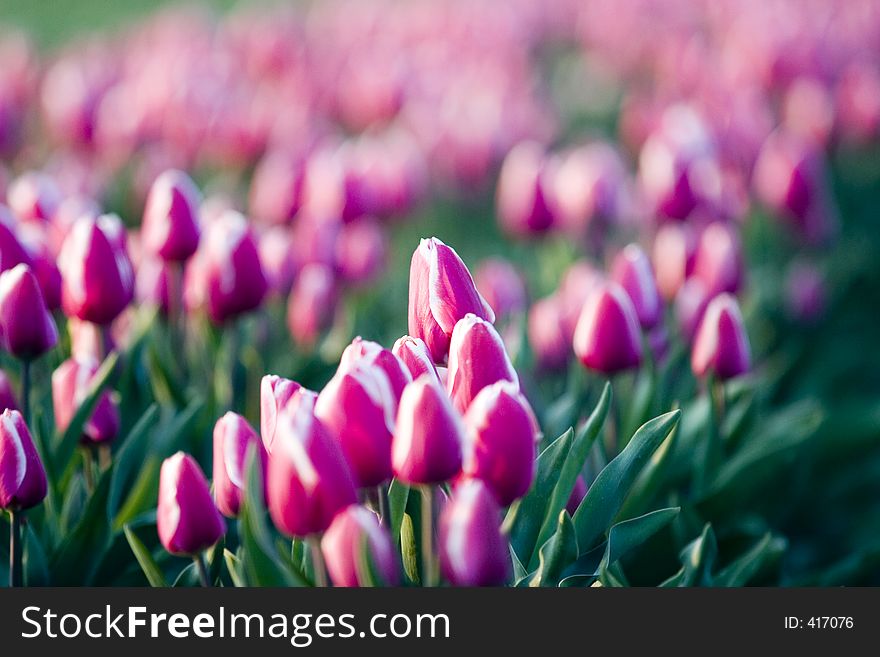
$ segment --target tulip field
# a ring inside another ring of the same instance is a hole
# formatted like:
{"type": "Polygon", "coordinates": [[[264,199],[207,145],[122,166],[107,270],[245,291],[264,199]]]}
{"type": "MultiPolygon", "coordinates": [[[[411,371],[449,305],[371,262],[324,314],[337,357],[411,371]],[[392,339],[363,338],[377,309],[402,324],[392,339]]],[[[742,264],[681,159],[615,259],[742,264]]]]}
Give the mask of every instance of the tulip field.
{"type": "Polygon", "coordinates": [[[880,3],[869,0],[543,0],[333,0],[113,6],[82,0],[68,17],[52,3],[11,2],[0,11],[0,578],[3,586],[332,586],[693,587],[880,585],[880,3]]]}

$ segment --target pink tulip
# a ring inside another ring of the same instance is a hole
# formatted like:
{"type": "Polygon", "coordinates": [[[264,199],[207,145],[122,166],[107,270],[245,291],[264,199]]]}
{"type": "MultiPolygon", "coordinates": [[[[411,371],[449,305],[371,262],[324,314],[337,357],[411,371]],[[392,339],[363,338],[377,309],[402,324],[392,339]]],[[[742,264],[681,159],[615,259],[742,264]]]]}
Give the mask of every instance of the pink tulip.
{"type": "Polygon", "coordinates": [[[628,295],[635,309],[639,322],[643,328],[649,329],[655,326],[661,318],[662,307],[653,272],[647,256],[637,244],[630,244],[617,254],[612,265],[611,279],[620,285],[628,295]]]}
{"type": "Polygon", "coordinates": [[[386,266],[388,251],[387,237],[383,228],[377,221],[369,218],[362,218],[342,226],[336,243],[335,258],[339,272],[343,279],[349,283],[362,285],[374,281],[386,266]]]}
{"type": "Polygon", "coordinates": [[[464,413],[479,391],[491,384],[501,380],[511,381],[518,386],[518,377],[508,356],[503,341],[492,324],[472,314],[468,314],[457,323],[453,331],[450,343],[447,391],[454,406],[460,413],[464,413]]]}
{"type": "Polygon", "coordinates": [[[496,202],[502,226],[513,235],[526,235],[543,232],[551,228],[558,212],[553,194],[553,165],[548,159],[541,146],[533,142],[524,142],[513,148],[506,157],[499,176],[496,202]]]}
{"type": "Polygon", "coordinates": [[[271,453],[274,439],[278,416],[288,404],[297,391],[301,390],[302,386],[296,382],[276,375],[266,375],[261,379],[260,396],[261,405],[260,420],[260,430],[262,441],[267,453],[271,453]]]}
{"type": "Polygon", "coordinates": [[[455,251],[436,238],[422,239],[411,260],[409,288],[409,334],[425,341],[435,362],[440,363],[445,361],[449,346],[449,341],[456,322],[467,314],[472,313],[493,323],[495,319],[494,312],[478,292],[469,271],[455,251]]]}
{"type": "Polygon", "coordinates": [[[146,251],[166,261],[178,262],[187,260],[197,250],[199,239],[199,207],[201,200],[199,192],[192,180],[184,172],[172,169],[164,172],[154,181],[146,201],[141,229],[143,244],[146,251]]]}
{"type": "Polygon", "coordinates": [[[675,299],[675,316],[683,337],[688,343],[693,340],[709,302],[711,298],[704,283],[698,278],[689,278],[679,289],[675,299]]]}
{"type": "Polygon", "coordinates": [[[530,406],[516,384],[506,381],[499,381],[482,389],[470,405],[464,417],[464,422],[467,438],[462,473],[466,476],[477,478],[485,482],[502,506],[506,506],[524,495],[530,488],[534,475],[537,442],[540,432],[537,421],[530,406]]]}
{"type": "Polygon", "coordinates": [[[294,248],[294,242],[290,227],[277,225],[270,228],[260,233],[258,240],[259,255],[268,283],[269,292],[281,297],[285,297],[289,294],[297,273],[298,265],[294,248]]]}
{"type": "Polygon", "coordinates": [[[393,346],[392,351],[409,371],[413,380],[424,374],[430,374],[439,380],[439,375],[427,346],[423,340],[406,335],[398,339],[393,346]]]}
{"type": "Polygon", "coordinates": [[[167,551],[176,555],[196,555],[215,544],[226,532],[224,520],[214,504],[207,481],[200,467],[191,456],[182,452],[178,452],[163,462],[160,473],[157,519],[157,527],[160,540],[167,551]]]}
{"type": "Polygon", "coordinates": [[[213,432],[213,486],[216,505],[223,515],[232,518],[238,515],[244,492],[247,474],[246,470],[248,453],[252,451],[261,470],[264,486],[265,479],[266,453],[256,433],[243,417],[233,412],[228,412],[216,422],[213,432]]]}
{"type": "Polygon", "coordinates": [[[41,172],[30,171],[23,174],[11,182],[8,187],[6,196],[8,204],[17,217],[23,221],[47,222],[52,219],[62,199],[61,191],[53,178],[41,172]]]}
{"type": "Polygon", "coordinates": [[[45,471],[26,424],[19,411],[7,408],[0,415],[0,509],[9,510],[28,509],[38,504],[45,498],[47,491],[47,483],[45,471]]]}
{"type": "Polygon", "coordinates": [[[732,229],[723,223],[715,222],[706,227],[701,234],[695,255],[693,275],[701,280],[710,296],[714,296],[723,292],[735,293],[740,289],[742,276],[741,249],[739,241],[732,229]]]}
{"type": "Polygon", "coordinates": [[[274,151],[264,156],[255,169],[250,189],[249,200],[249,210],[257,221],[273,224],[285,224],[290,222],[299,210],[302,199],[302,191],[304,172],[303,161],[282,151],[274,151]]]}
{"type": "Polygon", "coordinates": [[[387,378],[394,396],[394,404],[393,413],[396,413],[397,405],[404,388],[413,378],[406,366],[394,353],[375,342],[364,340],[358,335],[344,351],[340,359],[339,370],[346,369],[360,362],[380,368],[387,378]]]}
{"type": "Polygon", "coordinates": [[[637,316],[631,301],[624,290],[617,283],[607,283],[593,291],[584,306],[578,321],[573,341],[575,353],[585,367],[607,374],[611,374],[638,366],[642,358],[642,346],[637,316]]]}
{"type": "Polygon", "coordinates": [[[474,279],[478,290],[499,318],[507,318],[525,310],[527,303],[527,295],[523,280],[516,268],[508,261],[501,259],[489,259],[480,264],[474,275],[474,279]]]}
{"type": "Polygon", "coordinates": [[[555,294],[537,301],[530,308],[528,318],[528,333],[529,343],[534,356],[537,367],[542,370],[558,370],[564,368],[570,356],[571,340],[566,334],[564,323],[564,309],[558,295],[555,294]]]}
{"type": "Polygon", "coordinates": [[[709,303],[699,327],[693,346],[691,361],[692,370],[696,376],[703,376],[710,372],[722,380],[729,379],[749,371],[751,364],[750,348],[741,312],[735,298],[731,295],[725,293],[716,297],[709,303]]]}
{"type": "Polygon", "coordinates": [[[288,301],[287,322],[290,333],[296,343],[306,347],[314,346],[321,334],[331,326],[334,320],[339,293],[333,273],[328,267],[315,263],[305,265],[298,275],[288,301]]]}
{"type": "Polygon", "coordinates": [[[655,235],[652,254],[652,263],[656,274],[658,290],[663,297],[668,300],[674,299],[678,291],[691,274],[693,270],[697,242],[692,230],[687,224],[669,222],[662,225],[655,235]]]}
{"type": "Polygon", "coordinates": [[[3,349],[19,359],[30,360],[39,356],[55,346],[58,341],[57,327],[44,302],[38,282],[28,265],[20,264],[0,274],[0,343],[3,349]]]}
{"type": "Polygon", "coordinates": [[[356,587],[367,586],[372,579],[369,567],[380,579],[380,585],[395,586],[399,583],[399,567],[393,544],[386,528],[380,524],[376,515],[363,506],[352,505],[337,514],[321,540],[321,548],[331,580],[335,586],[346,587],[356,587]]]}
{"type": "Polygon", "coordinates": [[[506,583],[510,576],[510,558],[508,544],[500,529],[500,510],[489,488],[481,480],[474,479],[463,482],[457,486],[450,501],[441,514],[439,526],[439,550],[441,570],[444,578],[454,586],[497,586],[506,583]]]}
{"type": "MultiPolygon", "coordinates": [[[[78,359],[70,358],[62,363],[52,374],[52,393],[56,427],[59,432],[64,432],[85,399],[99,366],[95,359],[78,359]]],[[[109,391],[103,391],[95,409],[83,428],[82,441],[94,443],[105,443],[113,440],[117,436],[120,426],[119,410],[109,391]]]]}

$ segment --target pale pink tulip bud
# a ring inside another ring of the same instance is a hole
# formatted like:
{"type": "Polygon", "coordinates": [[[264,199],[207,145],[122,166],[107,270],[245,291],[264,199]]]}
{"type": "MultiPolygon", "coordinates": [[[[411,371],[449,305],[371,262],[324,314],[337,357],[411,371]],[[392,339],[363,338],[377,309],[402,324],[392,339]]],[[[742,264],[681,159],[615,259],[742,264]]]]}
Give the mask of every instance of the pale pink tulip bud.
{"type": "Polygon", "coordinates": [[[287,316],[288,329],[297,344],[307,347],[313,346],[323,332],[333,325],[339,293],[332,270],[324,265],[313,263],[305,266],[298,275],[288,301],[287,316]]]}
{"type": "Polygon", "coordinates": [[[395,586],[399,584],[399,567],[393,544],[386,528],[380,524],[376,515],[363,506],[352,505],[337,514],[321,540],[321,549],[331,580],[336,587],[356,587],[367,586],[372,579],[372,572],[380,578],[380,585],[395,586]]]}
{"type": "Polygon", "coordinates": [[[232,412],[228,412],[215,423],[213,434],[213,490],[217,507],[223,515],[232,518],[238,515],[244,492],[247,475],[246,469],[248,455],[251,451],[257,460],[265,486],[266,453],[255,431],[242,416],[232,412]]]}
{"type": "Polygon", "coordinates": [[[343,352],[340,359],[339,370],[346,369],[358,363],[363,363],[380,368],[387,377],[395,399],[394,413],[396,413],[396,406],[405,387],[413,378],[406,366],[392,351],[383,347],[375,342],[364,340],[358,335],[343,352]]]}
{"type": "Polygon", "coordinates": [[[674,308],[677,322],[685,341],[692,342],[707,306],[711,298],[704,283],[699,279],[690,277],[681,287],[676,295],[674,308]]]}
{"type": "Polygon", "coordinates": [[[731,295],[725,293],[716,297],[709,303],[699,327],[693,346],[691,362],[693,372],[697,376],[703,376],[710,372],[723,381],[750,371],[751,363],[750,348],[741,312],[735,298],[731,295]]]}
{"type": "Polygon", "coordinates": [[[558,295],[555,294],[535,302],[529,310],[528,321],[528,333],[529,343],[538,368],[542,370],[558,370],[563,368],[568,361],[571,351],[571,341],[564,328],[564,314],[563,305],[560,301],[558,295]]]}
{"type": "Polygon", "coordinates": [[[512,149],[506,157],[501,170],[497,189],[496,200],[501,224],[510,234],[522,236],[543,232],[552,227],[557,213],[553,193],[553,166],[540,145],[534,142],[523,142],[512,149]]]}
{"type": "Polygon", "coordinates": [[[612,265],[611,279],[620,285],[628,295],[634,306],[640,325],[645,329],[649,329],[655,326],[661,318],[662,306],[651,265],[645,252],[637,244],[630,244],[617,254],[612,265]]]}
{"type": "Polygon", "coordinates": [[[384,269],[387,261],[387,238],[382,227],[376,220],[364,217],[343,226],[340,231],[336,246],[335,258],[339,272],[344,280],[353,284],[365,284],[375,280],[384,269]]]}
{"type": "MultiPolygon", "coordinates": [[[[84,358],[79,360],[71,358],[62,363],[52,374],[52,395],[56,427],[59,432],[64,432],[84,401],[99,367],[98,361],[84,358]]],[[[82,442],[105,443],[114,440],[119,432],[120,420],[118,406],[109,390],[104,390],[95,409],[83,428],[82,442]]]]}
{"type": "Polygon", "coordinates": [[[427,346],[423,340],[405,335],[398,339],[391,350],[407,368],[409,371],[413,380],[424,374],[429,374],[436,377],[439,382],[439,377],[437,370],[427,346]]]}
{"type": "Polygon", "coordinates": [[[706,287],[707,293],[712,297],[723,292],[735,293],[741,288],[742,276],[741,249],[739,241],[732,228],[720,222],[715,222],[706,227],[701,234],[694,261],[693,276],[701,280],[706,287]]]}
{"type": "Polygon", "coordinates": [[[667,222],[660,227],[655,235],[652,253],[652,259],[659,292],[665,299],[670,300],[674,299],[679,289],[691,274],[693,270],[697,241],[692,229],[686,224],[667,222]]]}

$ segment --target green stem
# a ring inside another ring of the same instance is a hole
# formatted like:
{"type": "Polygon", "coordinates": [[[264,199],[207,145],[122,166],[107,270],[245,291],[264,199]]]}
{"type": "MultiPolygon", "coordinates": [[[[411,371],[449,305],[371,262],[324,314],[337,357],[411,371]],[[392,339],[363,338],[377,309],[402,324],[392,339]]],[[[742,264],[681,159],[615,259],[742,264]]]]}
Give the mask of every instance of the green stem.
{"type": "Polygon", "coordinates": [[[436,574],[434,552],[434,534],[433,530],[434,520],[433,489],[428,485],[422,487],[421,491],[422,509],[421,518],[422,540],[423,573],[422,578],[424,587],[431,587],[436,586],[436,574]]]}
{"type": "Polygon", "coordinates": [[[30,415],[31,361],[28,359],[21,360],[21,389],[22,413],[25,424],[29,424],[30,415]]]}
{"type": "Polygon", "coordinates": [[[10,587],[20,587],[23,583],[22,550],[21,539],[21,517],[23,512],[19,510],[10,510],[10,545],[9,552],[10,556],[9,575],[9,581],[10,587]]]}
{"type": "Polygon", "coordinates": [[[94,491],[95,483],[95,478],[93,456],[92,450],[87,446],[82,447],[83,469],[83,474],[87,491],[90,495],[94,491]]]}
{"type": "Polygon", "coordinates": [[[698,472],[698,490],[704,490],[713,479],[721,461],[723,449],[722,425],[724,412],[724,383],[711,374],[707,380],[707,391],[709,408],[708,439],[705,450],[705,457],[702,462],[702,469],[698,472]]]}
{"type": "Polygon", "coordinates": [[[378,502],[380,522],[383,524],[388,525],[390,518],[390,514],[388,492],[387,484],[379,484],[377,487],[378,502]]]}
{"type": "Polygon", "coordinates": [[[320,536],[316,534],[308,536],[307,540],[311,553],[313,563],[314,575],[314,583],[316,587],[327,587],[328,584],[326,566],[324,561],[320,543],[320,536]]]}
{"type": "Polygon", "coordinates": [[[211,587],[211,584],[204,556],[204,553],[201,552],[194,556],[193,559],[197,568],[200,582],[202,587],[211,587]]]}

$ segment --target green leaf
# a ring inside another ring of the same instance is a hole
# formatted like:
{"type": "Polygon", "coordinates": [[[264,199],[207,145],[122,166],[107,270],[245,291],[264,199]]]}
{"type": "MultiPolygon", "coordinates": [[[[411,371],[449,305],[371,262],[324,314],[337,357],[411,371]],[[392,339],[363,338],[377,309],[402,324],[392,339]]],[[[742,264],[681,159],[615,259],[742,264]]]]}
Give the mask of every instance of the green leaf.
{"type": "Polygon", "coordinates": [[[159,410],[157,404],[152,404],[143,414],[130,431],[114,455],[114,469],[111,479],[107,510],[108,520],[112,520],[116,514],[121,503],[124,487],[135,468],[143,464],[143,452],[150,430],[157,419],[159,410]]]}
{"type": "Polygon", "coordinates": [[[409,513],[405,513],[401,525],[400,539],[401,543],[401,554],[404,570],[410,581],[416,584],[420,583],[418,556],[413,521],[409,513]]]}
{"type": "Polygon", "coordinates": [[[513,567],[513,577],[515,585],[518,585],[520,581],[524,579],[528,576],[528,572],[517,556],[512,546],[508,545],[513,567]]]}
{"type": "Polygon", "coordinates": [[[125,502],[117,514],[112,524],[113,530],[117,531],[145,510],[155,507],[156,503],[158,487],[158,480],[161,467],[161,460],[156,456],[150,456],[144,463],[133,485],[125,502]]]}
{"type": "Polygon", "coordinates": [[[223,556],[227,571],[234,586],[238,588],[244,587],[247,585],[242,573],[242,565],[237,556],[227,549],[224,549],[223,556]]]}
{"type": "Polygon", "coordinates": [[[549,586],[556,586],[564,569],[578,558],[578,546],[573,523],[567,511],[563,509],[559,514],[556,531],[544,545],[539,549],[539,567],[529,584],[530,587],[549,586]]]}
{"type": "Polygon", "coordinates": [[[30,587],[48,585],[50,581],[50,575],[47,557],[43,546],[34,530],[33,525],[28,522],[24,534],[23,570],[25,578],[25,584],[30,587]]]}
{"type": "MultiPolygon", "coordinates": [[[[560,513],[566,506],[578,477],[582,472],[592,446],[601,429],[604,424],[612,402],[612,390],[610,384],[606,383],[598,403],[584,425],[576,434],[564,462],[553,490],[543,523],[535,544],[541,547],[558,527],[560,513]]],[[[537,558],[534,554],[528,567],[533,568],[537,566],[537,558]]]]}
{"type": "Polygon", "coordinates": [[[704,528],[702,534],[683,549],[680,556],[682,567],[678,572],[659,586],[663,587],[714,586],[712,571],[717,555],[717,544],[714,532],[711,525],[707,523],[704,528]]]}
{"type": "Polygon", "coordinates": [[[667,482],[667,478],[670,472],[672,457],[676,449],[680,427],[676,426],[661,444],[652,456],[635,481],[616,519],[620,521],[634,517],[648,508],[654,498],[667,482]]]}
{"type": "Polygon", "coordinates": [[[718,573],[714,578],[713,585],[721,587],[741,587],[749,583],[765,566],[779,558],[785,551],[787,543],[783,538],[774,536],[769,531],[748,551],[736,559],[718,573]]]}
{"type": "Polygon", "coordinates": [[[679,513],[681,507],[671,507],[654,511],[633,519],[614,524],[609,531],[604,555],[598,569],[598,574],[601,575],[630,551],[638,547],[664,527],[679,513]]]}
{"type": "Polygon", "coordinates": [[[167,583],[161,570],[155,561],[151,553],[137,536],[128,524],[123,529],[127,540],[147,580],[152,587],[166,587],[167,583]]]}
{"type": "Polygon", "coordinates": [[[608,528],[620,509],[633,483],[641,470],[654,452],[677,424],[681,415],[680,411],[676,410],[657,417],[644,424],[634,435],[623,451],[608,464],[598,475],[575,513],[573,520],[577,535],[578,546],[583,552],[591,549],[608,528]]]}
{"type": "Polygon", "coordinates": [[[409,494],[409,487],[404,484],[397,479],[393,479],[389,486],[388,494],[390,519],[389,520],[389,527],[391,535],[396,545],[400,545],[400,530],[404,515],[409,494]]]}
{"type": "Polygon", "coordinates": [[[570,450],[574,435],[573,429],[569,429],[541,452],[537,459],[535,481],[527,494],[512,505],[504,522],[505,527],[509,527],[511,544],[521,562],[530,563],[547,508],[547,502],[551,496],[561,469],[570,450]]]}

